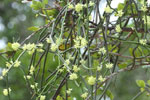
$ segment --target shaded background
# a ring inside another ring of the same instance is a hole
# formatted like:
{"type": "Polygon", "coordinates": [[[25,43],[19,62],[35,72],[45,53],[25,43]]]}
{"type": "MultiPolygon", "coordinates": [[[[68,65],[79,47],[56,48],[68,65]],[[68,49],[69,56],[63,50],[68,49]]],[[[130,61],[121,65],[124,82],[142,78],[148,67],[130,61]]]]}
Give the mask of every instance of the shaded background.
{"type": "MultiPolygon", "coordinates": [[[[35,12],[29,7],[30,5],[30,3],[26,4],[22,4],[21,1],[22,0],[0,0],[0,50],[5,47],[8,42],[19,41],[23,40],[26,36],[28,36],[31,32],[27,30],[28,27],[35,26],[40,26],[44,24],[44,20],[40,17],[35,17],[35,12]]],[[[129,72],[121,73],[113,79],[113,84],[111,84],[110,90],[112,91],[114,96],[114,100],[131,100],[140,90],[136,84],[135,80],[140,79],[148,80],[149,78],[149,69],[136,69],[136,70],[129,72]]],[[[19,70],[12,70],[9,76],[9,82],[11,89],[12,87],[11,100],[30,100],[30,95],[27,88],[26,87],[25,80],[23,79],[22,72],[19,70]]],[[[3,95],[2,90],[7,87],[5,80],[4,81],[0,81],[0,100],[8,100],[8,98],[4,96],[3,95]]],[[[4,67],[5,64],[3,59],[0,55],[0,72],[5,66],[4,67]]],[[[150,98],[144,94],[137,99],[138,100],[150,100],[150,98]]],[[[116,1],[112,5],[116,7],[117,7],[118,1],[121,2],[125,1],[123,0],[113,0],[116,1]]],[[[23,65],[26,65],[28,62],[28,56],[27,56],[22,60],[24,60],[23,65]]],[[[110,19],[115,20],[115,18],[113,15],[110,19]]],[[[53,64],[54,69],[55,68],[57,64],[53,64]]],[[[104,2],[103,2],[104,4],[106,3],[104,2]]],[[[106,0],[102,0],[104,1],[106,0]]]]}

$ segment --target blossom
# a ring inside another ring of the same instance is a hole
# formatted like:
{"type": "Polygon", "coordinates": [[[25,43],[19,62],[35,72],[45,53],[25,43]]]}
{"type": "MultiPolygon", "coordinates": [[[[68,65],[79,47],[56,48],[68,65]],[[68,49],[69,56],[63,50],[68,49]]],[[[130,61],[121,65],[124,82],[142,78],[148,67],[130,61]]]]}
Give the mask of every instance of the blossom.
{"type": "Polygon", "coordinates": [[[105,54],[106,52],[106,50],[103,46],[101,49],[100,47],[98,53],[101,54],[99,53],[105,54]]]}
{"type": "Polygon", "coordinates": [[[37,46],[42,48],[43,47],[43,43],[39,43],[38,45],[37,43],[37,46]]]}
{"type": "Polygon", "coordinates": [[[142,11],[145,12],[148,10],[146,6],[144,4],[141,8],[142,11]]]}
{"type": "Polygon", "coordinates": [[[24,52],[26,50],[32,51],[30,50],[36,49],[36,46],[33,42],[32,44],[30,43],[26,44],[24,44],[23,48],[24,52]]]}
{"type": "Polygon", "coordinates": [[[7,62],[6,63],[6,67],[10,68],[12,65],[11,63],[7,62]]]}
{"type": "Polygon", "coordinates": [[[87,62],[83,59],[81,59],[80,62],[81,64],[85,64],[87,62]]]}
{"type": "Polygon", "coordinates": [[[81,37],[82,36],[77,36],[75,40],[74,39],[75,44],[74,47],[77,48],[82,48],[86,46],[88,42],[87,41],[86,39],[81,37]]]}
{"type": "Polygon", "coordinates": [[[8,69],[3,69],[2,72],[2,76],[4,76],[8,73],[8,69]]]}
{"type": "Polygon", "coordinates": [[[16,51],[19,49],[20,45],[18,42],[14,42],[16,43],[12,43],[12,49],[16,51]]]}
{"type": "Polygon", "coordinates": [[[31,75],[32,75],[35,69],[32,64],[31,67],[29,71],[31,75]]]}
{"type": "Polygon", "coordinates": [[[92,16],[90,14],[89,19],[90,20],[92,20],[92,16]]]}
{"type": "Polygon", "coordinates": [[[56,43],[58,46],[63,43],[64,40],[61,38],[56,38],[56,43]]]}
{"type": "Polygon", "coordinates": [[[31,79],[31,76],[29,75],[25,76],[28,78],[26,79],[31,79]]]}
{"type": "Polygon", "coordinates": [[[71,4],[69,4],[68,7],[69,9],[73,9],[75,7],[71,4]]]}
{"type": "Polygon", "coordinates": [[[38,52],[44,52],[44,50],[40,48],[41,49],[37,49],[38,52]]]}
{"type": "Polygon", "coordinates": [[[108,6],[105,8],[105,12],[108,13],[112,13],[113,10],[108,6]]]}
{"type": "Polygon", "coordinates": [[[99,71],[103,68],[99,66],[98,66],[97,69],[97,71],[99,71]]]}
{"type": "Polygon", "coordinates": [[[66,92],[69,94],[71,94],[72,90],[70,87],[66,92]]]}
{"type": "Polygon", "coordinates": [[[77,72],[81,69],[76,66],[78,65],[73,65],[73,71],[75,72],[77,72]]]}
{"type": "Polygon", "coordinates": [[[106,79],[101,76],[99,76],[98,80],[100,80],[102,82],[106,79]]]}
{"type": "Polygon", "coordinates": [[[81,97],[85,99],[88,95],[88,93],[86,92],[81,95],[81,97]]]}
{"type": "Polygon", "coordinates": [[[19,67],[21,63],[20,61],[16,60],[14,63],[14,67],[19,67]]]}
{"type": "Polygon", "coordinates": [[[46,38],[46,42],[48,43],[52,43],[51,42],[50,38],[46,38]]]}
{"type": "Polygon", "coordinates": [[[71,80],[76,80],[78,77],[76,73],[72,73],[69,78],[71,80]]]}
{"type": "Polygon", "coordinates": [[[111,63],[107,63],[106,66],[106,68],[111,69],[113,66],[113,64],[111,63]]]}
{"type": "Polygon", "coordinates": [[[146,24],[150,25],[150,16],[143,16],[142,19],[144,22],[144,24],[146,24]]]}
{"type": "Polygon", "coordinates": [[[80,12],[83,8],[83,4],[78,3],[75,7],[75,11],[80,12]]]}
{"type": "Polygon", "coordinates": [[[40,100],[45,100],[46,96],[45,95],[41,95],[40,98],[40,100]]]}
{"type": "Polygon", "coordinates": [[[70,64],[70,60],[68,58],[66,61],[65,59],[64,65],[67,66],[70,64]]]}
{"type": "Polygon", "coordinates": [[[92,76],[91,75],[88,79],[88,84],[90,85],[94,85],[96,81],[96,78],[92,76]]]}
{"type": "Polygon", "coordinates": [[[3,78],[3,76],[0,76],[0,80],[4,79],[3,78]]]}
{"type": "Polygon", "coordinates": [[[87,44],[87,40],[85,38],[81,38],[81,47],[85,47],[87,44]]]}
{"type": "Polygon", "coordinates": [[[146,39],[143,39],[139,40],[139,43],[142,45],[146,45],[147,44],[147,40],[146,39]]]}
{"type": "Polygon", "coordinates": [[[122,17],[123,13],[124,14],[122,10],[119,10],[116,15],[117,16],[122,17]]]}
{"type": "Polygon", "coordinates": [[[3,89],[3,94],[4,96],[8,96],[8,93],[12,92],[11,91],[11,89],[9,88],[7,89],[3,89]]]}
{"type": "Polygon", "coordinates": [[[57,44],[53,43],[51,45],[51,50],[54,52],[57,50],[58,46],[57,44]]]}
{"type": "Polygon", "coordinates": [[[29,86],[33,89],[35,89],[35,85],[30,84],[32,85],[29,86]]]}
{"type": "Polygon", "coordinates": [[[116,29],[115,27],[116,32],[120,33],[122,30],[120,27],[120,25],[116,25],[116,29]]]}
{"type": "Polygon", "coordinates": [[[94,4],[94,2],[90,1],[89,4],[89,6],[93,6],[94,4]]]}

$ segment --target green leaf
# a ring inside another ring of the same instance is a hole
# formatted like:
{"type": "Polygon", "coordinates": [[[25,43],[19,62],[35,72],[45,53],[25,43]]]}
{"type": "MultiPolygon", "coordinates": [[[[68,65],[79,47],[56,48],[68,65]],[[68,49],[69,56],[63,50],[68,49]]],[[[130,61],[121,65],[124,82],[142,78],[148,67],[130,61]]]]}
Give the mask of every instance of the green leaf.
{"type": "Polygon", "coordinates": [[[44,5],[45,4],[48,4],[48,0],[43,0],[44,5]]]}
{"type": "Polygon", "coordinates": [[[117,10],[123,10],[124,6],[124,3],[119,3],[117,8],[119,9],[117,10]]]}
{"type": "Polygon", "coordinates": [[[97,60],[93,60],[93,66],[96,67],[99,65],[99,61],[97,60]]]}
{"type": "Polygon", "coordinates": [[[56,15],[60,12],[56,9],[50,9],[52,10],[47,10],[48,17],[49,16],[55,16],[53,17],[58,16],[56,15]]]}
{"type": "Polygon", "coordinates": [[[150,80],[148,80],[147,83],[150,87],[150,80]]]}
{"type": "Polygon", "coordinates": [[[57,100],[63,100],[63,99],[59,94],[56,99],[57,100]]]}
{"type": "Polygon", "coordinates": [[[33,0],[31,6],[29,6],[35,10],[40,10],[42,7],[42,3],[39,1],[37,1],[33,0]]]}
{"type": "Polygon", "coordinates": [[[31,26],[33,27],[29,27],[28,30],[32,31],[36,31],[40,29],[39,27],[31,26]]]}
{"type": "Polygon", "coordinates": [[[127,64],[125,63],[121,63],[123,64],[118,64],[118,67],[121,69],[127,67],[127,64]]]}
{"type": "Polygon", "coordinates": [[[106,90],[108,91],[106,93],[108,97],[112,100],[114,99],[114,97],[110,90],[106,90]]]}
{"type": "Polygon", "coordinates": [[[145,82],[142,80],[136,80],[137,85],[140,87],[144,88],[145,86],[145,82]]]}

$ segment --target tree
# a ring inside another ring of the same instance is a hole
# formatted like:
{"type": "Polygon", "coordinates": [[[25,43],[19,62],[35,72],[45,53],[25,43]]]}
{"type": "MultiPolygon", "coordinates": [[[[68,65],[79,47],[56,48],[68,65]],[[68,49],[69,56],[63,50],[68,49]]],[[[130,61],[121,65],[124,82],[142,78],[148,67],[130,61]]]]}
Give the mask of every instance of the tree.
{"type": "MultiPolygon", "coordinates": [[[[39,100],[71,100],[75,99],[96,100],[100,100],[103,98],[108,98],[112,100],[114,99],[113,93],[111,91],[111,85],[115,84],[115,76],[119,76],[121,72],[122,73],[128,73],[129,71],[133,72],[137,69],[149,68],[149,43],[148,39],[149,35],[149,2],[145,0],[146,1],[136,0],[125,0],[124,3],[120,3],[117,8],[111,8],[111,2],[113,1],[106,0],[107,4],[104,12],[102,15],[100,12],[99,6],[101,2],[98,0],[92,1],[88,0],[74,1],[66,0],[54,1],[52,6],[49,4],[48,0],[37,1],[35,0],[24,0],[23,3],[33,2],[30,7],[36,12],[36,16],[42,17],[45,21],[45,25],[39,27],[35,26],[30,27],[27,29],[33,32],[24,39],[20,41],[16,41],[9,43],[5,49],[1,51],[1,56],[5,59],[5,63],[6,68],[3,68],[2,73],[1,79],[6,79],[7,88],[3,90],[3,94],[11,99],[10,95],[13,91],[9,85],[9,74],[17,68],[22,72],[25,80],[26,85],[31,95],[31,99],[39,100]],[[116,15],[117,20],[112,22],[110,19],[112,15],[116,15]]],[[[142,80],[136,80],[137,85],[140,89],[138,94],[134,96],[130,99],[134,100],[144,93],[149,94],[150,79],[146,81],[142,80]]]]}

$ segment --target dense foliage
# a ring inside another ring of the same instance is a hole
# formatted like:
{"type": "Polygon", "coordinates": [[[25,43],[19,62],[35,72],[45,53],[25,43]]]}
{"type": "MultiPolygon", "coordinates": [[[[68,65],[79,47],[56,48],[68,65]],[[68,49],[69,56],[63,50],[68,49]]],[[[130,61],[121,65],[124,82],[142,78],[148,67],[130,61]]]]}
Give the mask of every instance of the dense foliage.
{"type": "MultiPolygon", "coordinates": [[[[132,100],[139,99],[149,100],[150,87],[150,83],[148,71],[150,58],[149,31],[150,22],[149,10],[150,2],[145,0],[124,0],[124,3],[120,3],[117,8],[112,8],[111,5],[112,0],[106,0],[106,6],[103,14],[100,9],[103,2],[100,0],[59,0],[54,1],[44,0],[39,1],[35,0],[23,0],[21,5],[28,9],[25,14],[23,9],[20,16],[29,13],[32,8],[36,19],[29,19],[27,21],[12,27],[12,22],[8,22],[8,29],[6,30],[9,34],[5,35],[9,40],[7,47],[1,50],[0,51],[0,57],[2,69],[2,73],[0,77],[2,85],[6,87],[2,89],[3,94],[7,99],[11,100],[15,99],[16,100],[32,99],[37,100],[101,100],[120,100],[121,96],[128,92],[128,96],[124,96],[121,100],[132,100]],[[31,34],[22,35],[18,34],[14,39],[11,38],[13,34],[9,35],[11,30],[17,30],[22,33],[27,32],[31,34]],[[33,25],[26,29],[23,28],[23,25],[30,25],[29,22],[33,25]],[[22,89],[24,93],[18,93],[14,90],[22,89]],[[112,16],[115,16],[116,20],[111,21],[112,16]],[[15,98],[16,94],[20,94],[22,96],[15,98]],[[140,79],[135,80],[136,76],[140,79]],[[119,85],[122,81],[123,85],[119,85]],[[127,92],[127,88],[131,88],[127,92]],[[35,23],[31,22],[34,20],[35,23]],[[29,5],[31,6],[24,6],[29,5]]],[[[4,13],[7,12],[2,10],[4,15],[11,16],[4,13]]],[[[27,16],[33,18],[32,15],[27,16]]],[[[4,1],[4,4],[9,2],[4,1]]]]}

